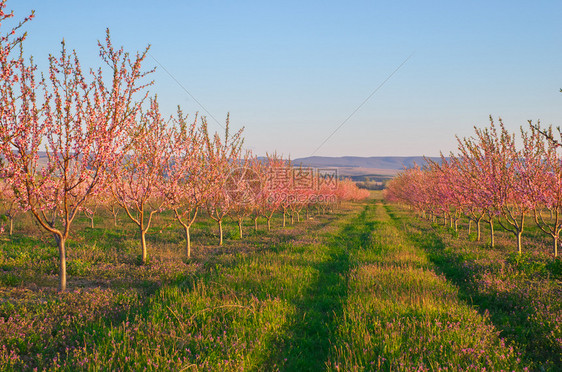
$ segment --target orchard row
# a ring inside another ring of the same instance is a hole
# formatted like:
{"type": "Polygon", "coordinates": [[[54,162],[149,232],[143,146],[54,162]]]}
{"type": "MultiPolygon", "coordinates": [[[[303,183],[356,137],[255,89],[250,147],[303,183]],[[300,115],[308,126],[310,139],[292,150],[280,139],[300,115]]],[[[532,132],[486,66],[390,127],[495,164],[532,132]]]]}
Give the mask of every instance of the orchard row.
{"type": "MultiPolygon", "coordinates": [[[[92,213],[97,205],[116,203],[138,227],[143,263],[147,258],[146,234],[156,213],[171,209],[187,234],[187,255],[190,251],[189,230],[200,208],[205,208],[218,225],[220,240],[222,244],[222,221],[228,214],[240,221],[251,214],[264,217],[269,221],[275,211],[299,211],[314,204],[338,200],[364,198],[368,193],[359,191],[352,182],[315,176],[312,170],[292,168],[289,162],[275,155],[260,160],[244,150],[242,132],[230,133],[227,117],[224,136],[209,134],[206,119],[197,117],[189,122],[179,108],[176,116],[166,118],[161,114],[156,96],[151,96],[147,88],[153,83],[147,79],[152,70],[142,69],[148,50],[132,55],[112,45],[108,30],[105,41],[99,42],[100,68],[83,71],[76,52],[68,52],[64,42],[59,57],[49,56],[49,71],[41,75],[32,60],[24,58],[21,46],[25,43],[25,34],[19,35],[21,27],[32,18],[33,14],[7,32],[0,40],[0,152],[3,201],[10,206],[10,216],[17,210],[31,214],[41,228],[52,234],[59,250],[60,290],[66,290],[66,242],[72,230],[72,224],[79,212],[92,213]]],[[[5,12],[5,1],[0,1],[0,25],[14,16],[5,12]]]]}
{"type": "Polygon", "coordinates": [[[386,199],[406,204],[434,221],[438,215],[456,229],[459,220],[463,215],[476,224],[477,240],[480,240],[480,223],[488,223],[490,230],[490,244],[494,247],[494,224],[496,222],[516,237],[518,253],[522,252],[521,238],[528,217],[532,217],[540,229],[552,239],[554,257],[558,255],[558,248],[562,226],[562,162],[560,142],[555,139],[552,128],[544,129],[530,122],[528,129],[521,128],[520,136],[510,133],[500,120],[499,127],[490,117],[491,125],[483,129],[475,128],[475,136],[458,140],[458,152],[447,157],[441,156],[440,162],[429,161],[422,169],[418,166],[405,170],[390,182],[386,191],[386,199]]]}

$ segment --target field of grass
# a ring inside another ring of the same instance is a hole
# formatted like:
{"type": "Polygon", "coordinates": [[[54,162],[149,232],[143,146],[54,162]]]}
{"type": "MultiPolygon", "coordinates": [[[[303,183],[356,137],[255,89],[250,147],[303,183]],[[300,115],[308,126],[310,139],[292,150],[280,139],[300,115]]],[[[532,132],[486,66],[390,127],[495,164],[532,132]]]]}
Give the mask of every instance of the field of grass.
{"type": "Polygon", "coordinates": [[[57,255],[50,236],[35,233],[29,220],[17,222],[14,237],[0,236],[0,370],[98,371],[107,370],[311,371],[422,370],[556,370],[562,362],[562,338],[560,321],[562,317],[561,283],[556,261],[526,256],[520,259],[509,254],[499,231],[498,248],[490,249],[412,215],[398,207],[385,205],[376,197],[368,202],[345,205],[328,215],[316,215],[311,219],[281,230],[279,218],[273,222],[274,230],[253,232],[248,225],[244,240],[238,239],[236,225],[228,225],[224,247],[217,246],[216,227],[204,216],[193,229],[193,259],[186,260],[183,250],[184,236],[168,215],[161,216],[148,240],[150,260],[148,265],[138,265],[139,248],[134,229],[123,217],[117,228],[110,216],[98,216],[92,229],[87,218],[81,221],[69,246],[69,292],[57,294],[57,255]]]}
{"type": "Polygon", "coordinates": [[[483,231],[483,242],[476,242],[472,234],[469,240],[465,231],[458,232],[415,218],[403,211],[387,207],[396,225],[401,227],[410,241],[425,251],[429,260],[436,266],[436,271],[458,288],[459,298],[475,307],[479,312],[488,316],[502,336],[520,351],[522,359],[527,360],[532,370],[559,370],[562,365],[562,262],[561,258],[553,259],[551,251],[551,241],[529,222],[523,237],[524,246],[522,255],[517,254],[513,235],[500,229],[496,230],[496,243],[494,248],[490,248],[487,243],[487,231],[483,231]]]}

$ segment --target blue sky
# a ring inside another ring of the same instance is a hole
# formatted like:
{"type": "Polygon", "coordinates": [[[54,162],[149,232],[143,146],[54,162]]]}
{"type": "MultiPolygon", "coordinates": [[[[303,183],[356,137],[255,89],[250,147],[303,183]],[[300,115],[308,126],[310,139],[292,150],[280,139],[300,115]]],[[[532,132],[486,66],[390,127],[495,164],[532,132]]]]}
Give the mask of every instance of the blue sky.
{"type": "MultiPolygon", "coordinates": [[[[97,39],[104,39],[106,27],[110,28],[113,42],[133,52],[151,44],[150,53],[222,124],[229,111],[233,128],[245,127],[246,146],[260,155],[275,151],[294,158],[308,156],[413,52],[413,57],[315,154],[326,156],[386,156],[436,155],[456,149],[455,135],[471,136],[474,126],[487,126],[489,116],[502,117],[509,129],[516,131],[530,119],[557,126],[562,123],[562,2],[554,1],[246,1],[59,1],[11,0],[8,5],[20,19],[35,8],[36,18],[26,26],[29,36],[24,48],[44,71],[49,53],[58,54],[63,36],[69,48],[76,49],[84,67],[99,66],[97,39]]],[[[158,94],[163,111],[172,114],[179,103],[186,113],[206,112],[159,66],[150,91],[158,94]]],[[[158,66],[154,59],[147,58],[146,67],[158,66]]],[[[220,130],[219,125],[209,118],[211,129],[220,130]]]]}

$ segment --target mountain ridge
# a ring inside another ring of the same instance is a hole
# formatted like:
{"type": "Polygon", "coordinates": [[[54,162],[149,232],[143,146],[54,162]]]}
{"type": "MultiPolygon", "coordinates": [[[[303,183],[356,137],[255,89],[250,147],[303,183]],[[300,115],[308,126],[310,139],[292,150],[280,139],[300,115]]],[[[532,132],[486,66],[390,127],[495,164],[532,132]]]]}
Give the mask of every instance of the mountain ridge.
{"type": "MultiPolygon", "coordinates": [[[[364,175],[383,175],[392,176],[405,168],[411,168],[416,164],[422,167],[426,162],[426,157],[421,156],[374,156],[370,157],[348,156],[335,157],[314,156],[293,159],[292,163],[297,166],[320,167],[329,167],[338,168],[341,175],[357,176],[364,175]]],[[[429,159],[440,163],[441,157],[427,157],[429,159]]]]}

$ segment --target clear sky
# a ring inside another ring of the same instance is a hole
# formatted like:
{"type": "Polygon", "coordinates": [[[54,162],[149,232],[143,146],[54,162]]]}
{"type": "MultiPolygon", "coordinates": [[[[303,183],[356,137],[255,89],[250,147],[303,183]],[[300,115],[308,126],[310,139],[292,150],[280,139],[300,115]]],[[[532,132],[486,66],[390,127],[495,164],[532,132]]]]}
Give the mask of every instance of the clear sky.
{"type": "MultiPolygon", "coordinates": [[[[105,29],[110,27],[113,42],[133,52],[151,44],[150,53],[222,124],[229,111],[233,128],[245,127],[246,146],[259,155],[274,151],[293,158],[310,155],[410,54],[415,53],[391,79],[315,154],[325,156],[391,156],[434,155],[456,149],[455,135],[471,136],[474,126],[487,126],[489,116],[502,117],[509,129],[516,131],[530,119],[557,126],[562,124],[562,11],[561,1],[388,1],[213,1],[146,1],[8,0],[8,9],[13,9],[17,18],[22,18],[34,8],[37,17],[26,26],[29,36],[24,48],[45,71],[48,53],[58,54],[63,36],[68,48],[77,50],[84,68],[99,66],[97,40],[105,38],[105,29]]],[[[150,90],[158,94],[163,112],[172,114],[179,103],[185,113],[206,112],[159,66],[153,77],[156,83],[150,90]]],[[[210,129],[220,130],[220,126],[209,117],[210,129]]],[[[146,67],[157,66],[157,62],[149,57],[146,67]]]]}

